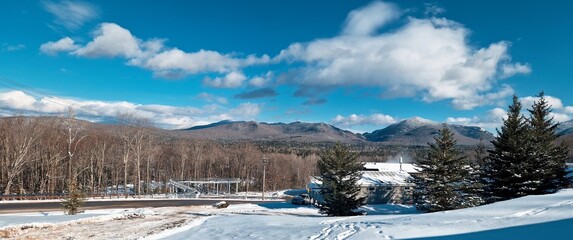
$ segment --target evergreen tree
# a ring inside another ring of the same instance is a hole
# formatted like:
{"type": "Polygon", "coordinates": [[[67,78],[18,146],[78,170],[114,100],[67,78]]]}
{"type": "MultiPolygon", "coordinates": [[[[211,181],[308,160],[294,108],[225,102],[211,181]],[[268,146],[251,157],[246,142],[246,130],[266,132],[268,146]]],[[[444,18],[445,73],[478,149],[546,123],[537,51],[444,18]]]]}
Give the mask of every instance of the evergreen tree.
{"type": "Polygon", "coordinates": [[[362,163],[356,161],[357,155],[351,152],[347,147],[338,144],[331,149],[323,153],[317,164],[320,174],[318,179],[322,181],[321,190],[321,194],[323,198],[323,202],[319,209],[320,213],[330,216],[343,216],[356,215],[353,211],[363,204],[365,197],[359,197],[360,187],[357,183],[361,176],[363,167],[362,163]]]}
{"type": "Polygon", "coordinates": [[[484,179],[484,174],[486,166],[487,168],[488,154],[487,149],[482,138],[476,147],[473,154],[473,158],[470,164],[470,173],[471,183],[468,187],[467,191],[472,194],[479,197],[479,201],[476,205],[482,204],[484,196],[488,195],[485,189],[487,183],[484,179]]]}
{"type": "Polygon", "coordinates": [[[567,186],[570,182],[567,176],[567,171],[566,162],[568,155],[568,148],[563,143],[556,145],[557,136],[556,131],[558,124],[554,122],[552,117],[550,117],[551,107],[545,98],[543,91],[537,96],[539,100],[534,102],[532,109],[529,110],[530,114],[529,122],[531,126],[531,138],[533,150],[532,154],[531,171],[531,178],[534,189],[533,193],[538,194],[550,193],[555,192],[567,186]]]}
{"type": "Polygon", "coordinates": [[[76,189],[75,185],[72,185],[70,194],[66,199],[62,200],[61,204],[65,214],[70,215],[76,215],[76,214],[81,212],[80,209],[84,204],[86,200],[85,198],[85,194],[84,194],[80,191],[76,189]]]}
{"type": "Polygon", "coordinates": [[[505,200],[526,195],[531,191],[529,179],[529,173],[531,158],[530,154],[532,150],[529,127],[524,117],[521,113],[522,105],[514,94],[512,105],[509,106],[508,114],[501,127],[501,130],[497,129],[497,136],[492,142],[494,149],[488,151],[489,157],[483,169],[484,178],[487,184],[486,192],[489,193],[489,201],[505,200]]]}
{"type": "Polygon", "coordinates": [[[456,142],[453,132],[444,124],[438,135],[434,137],[435,143],[429,143],[430,150],[425,158],[419,159],[416,165],[420,170],[420,174],[415,177],[416,189],[414,193],[415,203],[417,208],[422,211],[429,212],[441,211],[469,207],[477,205],[481,202],[478,197],[470,193],[469,189],[473,184],[473,179],[470,174],[471,169],[465,156],[460,156],[459,152],[455,149],[456,142]]]}

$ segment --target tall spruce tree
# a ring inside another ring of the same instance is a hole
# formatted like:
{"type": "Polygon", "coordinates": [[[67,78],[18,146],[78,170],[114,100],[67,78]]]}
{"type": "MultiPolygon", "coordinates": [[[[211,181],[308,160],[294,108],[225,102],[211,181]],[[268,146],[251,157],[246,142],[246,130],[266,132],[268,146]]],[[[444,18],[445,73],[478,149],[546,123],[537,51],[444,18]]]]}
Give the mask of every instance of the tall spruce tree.
{"type": "Polygon", "coordinates": [[[497,129],[497,136],[492,142],[494,148],[488,151],[490,156],[483,169],[484,178],[487,184],[488,201],[505,200],[526,195],[531,191],[530,180],[530,168],[532,147],[529,126],[525,118],[521,113],[522,106],[518,99],[514,94],[512,103],[509,107],[507,118],[503,120],[503,124],[500,129],[497,129]]]}
{"type": "Polygon", "coordinates": [[[570,182],[567,176],[567,172],[566,161],[569,153],[566,145],[562,142],[558,145],[556,141],[558,137],[556,131],[558,124],[553,121],[553,117],[550,117],[551,107],[545,98],[544,92],[540,92],[537,96],[539,100],[534,102],[531,109],[529,109],[530,115],[529,122],[531,126],[531,138],[533,149],[532,153],[531,172],[531,178],[534,189],[532,193],[536,194],[553,193],[567,186],[570,182]]]}
{"type": "Polygon", "coordinates": [[[465,156],[461,156],[459,152],[455,149],[456,142],[453,132],[444,124],[438,135],[434,137],[435,143],[429,143],[430,149],[426,157],[419,159],[415,165],[420,169],[420,174],[415,177],[416,189],[414,193],[415,202],[417,209],[427,212],[431,212],[448,210],[474,206],[480,203],[479,198],[468,191],[473,184],[471,173],[471,168],[465,156]]]}
{"type": "Polygon", "coordinates": [[[317,163],[321,175],[317,178],[322,181],[321,190],[321,194],[323,198],[323,202],[319,209],[320,213],[330,216],[344,216],[355,215],[354,210],[364,204],[365,198],[359,197],[360,187],[357,183],[362,174],[363,164],[356,161],[357,155],[341,144],[337,144],[331,149],[324,152],[317,163]]]}
{"type": "Polygon", "coordinates": [[[487,168],[488,154],[487,149],[482,138],[474,150],[473,154],[473,158],[470,164],[470,171],[471,183],[468,187],[468,192],[476,196],[479,196],[479,204],[483,204],[483,199],[488,193],[484,190],[487,184],[483,177],[486,166],[487,168]]]}

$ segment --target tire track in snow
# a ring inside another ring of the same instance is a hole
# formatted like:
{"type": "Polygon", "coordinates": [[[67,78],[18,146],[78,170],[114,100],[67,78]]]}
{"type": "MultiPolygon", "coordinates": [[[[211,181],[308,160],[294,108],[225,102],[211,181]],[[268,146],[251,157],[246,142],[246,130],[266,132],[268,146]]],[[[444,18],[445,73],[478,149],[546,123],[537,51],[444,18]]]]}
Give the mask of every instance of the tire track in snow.
{"type": "Polygon", "coordinates": [[[342,225],[342,227],[347,230],[337,235],[337,240],[342,240],[347,238],[357,233],[360,229],[359,227],[354,224],[346,224],[342,225]]]}
{"type": "Polygon", "coordinates": [[[319,234],[312,236],[309,239],[311,240],[328,239],[332,239],[334,238],[330,236],[333,230],[334,229],[340,226],[340,225],[335,223],[337,222],[353,218],[356,218],[354,217],[345,217],[343,218],[338,218],[321,222],[320,224],[323,225],[328,225],[328,226],[322,229],[319,234]]]}

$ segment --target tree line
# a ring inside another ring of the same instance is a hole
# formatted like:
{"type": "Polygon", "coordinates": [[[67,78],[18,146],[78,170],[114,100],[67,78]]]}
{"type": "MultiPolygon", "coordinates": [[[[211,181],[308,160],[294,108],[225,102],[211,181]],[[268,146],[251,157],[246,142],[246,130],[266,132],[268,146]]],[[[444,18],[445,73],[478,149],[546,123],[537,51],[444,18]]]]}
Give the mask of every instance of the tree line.
{"type": "Polygon", "coordinates": [[[446,124],[435,138],[435,143],[431,143],[429,152],[415,164],[420,168],[420,174],[414,177],[416,186],[414,195],[416,207],[421,210],[431,212],[470,207],[502,200],[506,200],[528,195],[553,193],[570,185],[572,180],[568,176],[566,161],[569,155],[568,147],[562,142],[557,142],[556,130],[558,126],[550,115],[551,108],[542,92],[537,96],[538,100],[528,109],[529,117],[525,117],[522,113],[522,106],[517,96],[513,96],[513,101],[508,109],[507,116],[492,143],[494,148],[487,150],[482,143],[477,147],[473,156],[469,157],[459,152],[456,148],[456,141],[446,124]]]}
{"type": "Polygon", "coordinates": [[[118,117],[120,123],[116,125],[95,125],[75,118],[75,114],[71,111],[60,117],[29,117],[19,116],[0,118],[0,195],[27,195],[31,194],[54,195],[63,195],[78,190],[88,194],[104,194],[109,189],[116,189],[132,183],[135,194],[164,193],[170,190],[165,184],[169,179],[180,180],[188,180],[212,178],[238,178],[244,180],[239,190],[260,190],[262,185],[263,165],[261,160],[264,156],[271,160],[266,169],[266,185],[268,190],[284,189],[304,186],[310,176],[315,174],[317,155],[310,153],[303,155],[264,151],[256,145],[248,143],[222,144],[210,141],[194,140],[153,128],[150,122],[133,114],[125,114],[118,117]]]}

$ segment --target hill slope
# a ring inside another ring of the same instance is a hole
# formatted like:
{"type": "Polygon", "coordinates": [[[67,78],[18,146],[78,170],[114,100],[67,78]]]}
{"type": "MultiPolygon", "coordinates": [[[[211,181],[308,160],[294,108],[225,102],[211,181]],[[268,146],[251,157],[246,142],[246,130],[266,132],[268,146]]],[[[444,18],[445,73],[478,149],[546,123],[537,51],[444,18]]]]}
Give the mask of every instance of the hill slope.
{"type": "MultiPolygon", "coordinates": [[[[434,142],[433,138],[438,132],[442,128],[442,124],[417,117],[414,117],[389,126],[383,129],[377,130],[371,133],[357,134],[323,123],[306,123],[302,122],[284,123],[265,123],[238,121],[240,122],[224,121],[202,126],[198,126],[179,131],[179,132],[196,139],[205,139],[217,141],[278,141],[305,142],[332,142],[355,143],[378,142],[389,145],[420,146],[425,146],[429,142],[434,142]]],[[[494,138],[492,134],[477,127],[472,127],[457,125],[449,125],[456,137],[459,145],[477,145],[482,138],[486,145],[494,138]]]]}
{"type": "MultiPolygon", "coordinates": [[[[379,142],[395,145],[415,145],[413,146],[425,145],[429,142],[434,142],[433,138],[438,132],[442,128],[442,124],[418,117],[414,117],[391,125],[383,129],[377,130],[371,133],[365,133],[364,136],[368,141],[379,142]]],[[[494,138],[493,134],[474,126],[448,125],[455,135],[454,137],[459,145],[477,145],[481,138],[486,145],[494,138]]]]}
{"type": "Polygon", "coordinates": [[[310,142],[359,142],[364,141],[363,136],[322,123],[306,123],[302,122],[284,123],[268,123],[248,122],[240,121],[238,122],[226,121],[203,126],[199,126],[187,129],[181,131],[193,138],[200,139],[204,139],[220,141],[236,141],[240,140],[259,141],[287,141],[310,142]]]}

